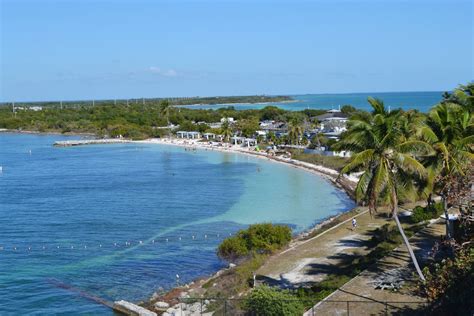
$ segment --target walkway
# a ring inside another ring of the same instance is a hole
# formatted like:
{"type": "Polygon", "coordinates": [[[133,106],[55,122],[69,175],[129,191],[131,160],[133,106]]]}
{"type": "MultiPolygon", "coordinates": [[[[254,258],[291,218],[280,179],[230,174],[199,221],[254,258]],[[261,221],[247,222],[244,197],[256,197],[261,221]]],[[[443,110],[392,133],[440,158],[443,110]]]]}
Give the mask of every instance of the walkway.
{"type": "Polygon", "coordinates": [[[358,215],[356,215],[358,226],[356,230],[351,230],[351,218],[340,224],[306,241],[298,243],[293,247],[283,252],[273,256],[257,271],[258,279],[268,284],[275,285],[288,288],[306,286],[322,280],[329,274],[333,274],[338,273],[338,264],[348,255],[358,254],[363,255],[369,251],[365,243],[370,239],[370,232],[386,223],[391,221],[383,216],[376,216],[372,219],[368,212],[360,210],[358,215]]]}
{"type": "MultiPolygon", "coordinates": [[[[373,266],[354,278],[325,299],[329,301],[352,301],[349,303],[335,303],[322,301],[304,315],[380,315],[405,314],[411,309],[419,308],[424,300],[414,293],[414,285],[416,280],[415,271],[405,245],[401,245],[389,255],[380,260],[373,266]],[[403,279],[407,280],[402,288],[399,292],[388,290],[375,289],[372,282],[376,279],[388,273],[395,273],[403,275],[403,279]],[[411,302],[413,303],[382,304],[386,301],[405,302],[411,302]],[[350,313],[347,312],[347,304],[349,307],[350,313]]],[[[410,239],[417,258],[421,261],[428,259],[428,254],[436,240],[445,233],[445,224],[441,221],[439,221],[425,228],[410,239]]]]}

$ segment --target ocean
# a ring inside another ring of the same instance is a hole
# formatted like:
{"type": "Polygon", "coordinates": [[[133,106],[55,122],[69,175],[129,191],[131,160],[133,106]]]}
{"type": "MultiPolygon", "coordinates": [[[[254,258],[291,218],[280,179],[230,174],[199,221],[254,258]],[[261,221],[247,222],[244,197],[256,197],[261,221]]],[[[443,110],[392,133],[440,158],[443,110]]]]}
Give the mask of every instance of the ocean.
{"type": "Polygon", "coordinates": [[[261,109],[270,105],[274,105],[286,110],[297,111],[308,109],[337,109],[341,106],[346,105],[351,105],[359,109],[368,110],[372,110],[366,99],[370,96],[383,100],[385,105],[393,109],[401,108],[405,110],[416,109],[422,112],[428,112],[431,107],[441,101],[443,92],[389,92],[385,93],[362,93],[340,94],[316,94],[294,95],[290,96],[294,99],[292,102],[280,102],[256,104],[240,104],[218,105],[200,105],[188,106],[189,108],[198,109],[217,109],[222,107],[233,106],[237,109],[241,110],[252,109],[261,109]]]}
{"type": "Polygon", "coordinates": [[[201,150],[190,152],[178,147],[149,144],[121,144],[58,148],[52,146],[53,141],[78,138],[55,135],[34,135],[2,133],[0,137],[0,254],[0,315],[50,314],[76,314],[113,315],[109,309],[85,297],[82,293],[111,301],[123,299],[135,302],[146,299],[157,289],[169,289],[176,284],[176,274],[180,275],[180,282],[188,282],[198,277],[207,276],[228,264],[215,256],[216,247],[223,238],[252,223],[267,222],[287,224],[297,232],[308,228],[324,219],[352,208],[354,204],[345,194],[331,185],[327,180],[304,171],[269,161],[237,154],[214,152],[201,150]]]}

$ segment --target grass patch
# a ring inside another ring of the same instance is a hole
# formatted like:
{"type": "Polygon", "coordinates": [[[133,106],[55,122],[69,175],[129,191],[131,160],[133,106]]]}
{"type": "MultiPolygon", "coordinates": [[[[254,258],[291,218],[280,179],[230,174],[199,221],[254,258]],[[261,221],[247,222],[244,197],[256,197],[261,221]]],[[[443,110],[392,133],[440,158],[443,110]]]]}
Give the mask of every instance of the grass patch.
{"type": "Polygon", "coordinates": [[[340,157],[336,156],[326,156],[315,154],[306,154],[299,150],[291,150],[292,156],[293,159],[298,160],[309,163],[322,166],[339,171],[349,162],[349,158],[340,157]]]}

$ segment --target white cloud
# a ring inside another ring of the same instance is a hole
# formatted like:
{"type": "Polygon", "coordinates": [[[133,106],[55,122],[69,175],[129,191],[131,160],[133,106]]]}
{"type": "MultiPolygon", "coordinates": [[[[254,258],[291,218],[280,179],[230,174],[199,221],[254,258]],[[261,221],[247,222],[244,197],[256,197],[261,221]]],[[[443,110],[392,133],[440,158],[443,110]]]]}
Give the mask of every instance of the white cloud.
{"type": "Polygon", "coordinates": [[[172,69],[165,70],[158,67],[152,66],[150,66],[148,70],[152,73],[155,74],[168,77],[174,77],[178,76],[178,74],[176,70],[172,69]]]}

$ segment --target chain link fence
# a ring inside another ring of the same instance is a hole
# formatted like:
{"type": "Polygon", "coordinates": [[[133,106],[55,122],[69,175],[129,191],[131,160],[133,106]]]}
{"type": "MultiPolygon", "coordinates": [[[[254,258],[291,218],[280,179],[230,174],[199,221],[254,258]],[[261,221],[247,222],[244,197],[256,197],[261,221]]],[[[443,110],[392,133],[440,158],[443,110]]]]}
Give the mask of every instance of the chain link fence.
{"type": "MultiPolygon", "coordinates": [[[[401,302],[369,300],[349,301],[327,300],[322,301],[298,299],[293,300],[285,300],[285,302],[299,302],[306,307],[306,311],[305,316],[327,315],[339,315],[343,316],[356,315],[429,315],[425,310],[426,302],[419,301],[401,302]]],[[[272,315],[265,311],[261,311],[248,306],[248,301],[244,299],[210,298],[181,298],[172,315],[179,316],[191,316],[195,315],[216,316],[225,316],[230,315],[243,316],[272,315]]],[[[274,304],[281,304],[282,300],[277,300],[274,304]]]]}

